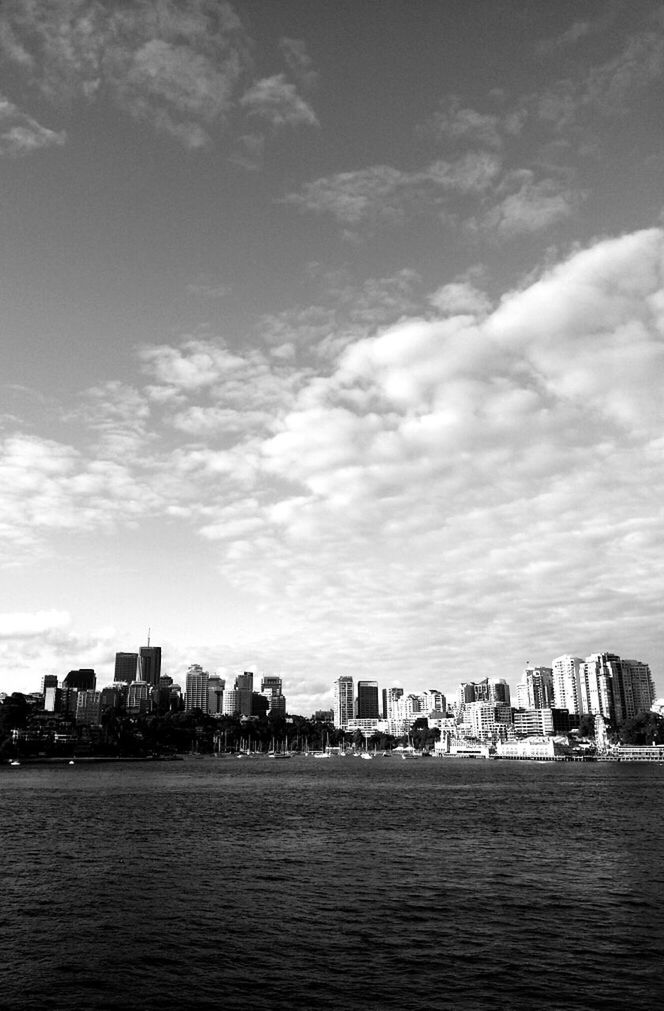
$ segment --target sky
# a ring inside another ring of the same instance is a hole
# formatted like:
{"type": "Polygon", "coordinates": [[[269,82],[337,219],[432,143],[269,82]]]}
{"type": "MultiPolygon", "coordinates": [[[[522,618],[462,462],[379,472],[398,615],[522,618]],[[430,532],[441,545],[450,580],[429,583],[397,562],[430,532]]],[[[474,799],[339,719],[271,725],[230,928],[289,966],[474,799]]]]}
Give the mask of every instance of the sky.
{"type": "Polygon", "coordinates": [[[502,676],[515,685],[526,665],[606,650],[649,663],[662,691],[664,449],[664,189],[664,5],[648,0],[338,0],[105,2],[93,0],[3,0],[0,20],[0,691],[38,691],[43,674],[93,666],[102,684],[112,680],[114,652],[161,644],[164,670],[179,680],[192,662],[230,678],[243,670],[281,675],[291,713],[330,707],[332,681],[342,673],[416,690],[434,687],[452,695],[460,681],[502,676]]]}

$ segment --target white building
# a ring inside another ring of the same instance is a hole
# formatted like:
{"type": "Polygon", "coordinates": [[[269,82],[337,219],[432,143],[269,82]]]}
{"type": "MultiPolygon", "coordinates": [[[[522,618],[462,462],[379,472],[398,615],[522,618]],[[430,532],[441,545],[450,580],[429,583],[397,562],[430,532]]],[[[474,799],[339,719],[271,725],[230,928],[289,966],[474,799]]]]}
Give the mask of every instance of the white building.
{"type": "Polygon", "coordinates": [[[185,710],[200,709],[206,714],[208,710],[208,692],[209,672],[203,670],[200,665],[194,664],[189,667],[186,675],[185,698],[185,710]]]}
{"type": "Polygon", "coordinates": [[[346,729],[349,722],[354,718],[354,688],[352,676],[343,675],[336,679],[333,686],[334,700],[333,710],[334,712],[334,726],[341,729],[346,729]]]}
{"type": "Polygon", "coordinates": [[[556,709],[566,709],[572,714],[582,715],[584,713],[581,683],[581,671],[584,663],[583,659],[569,655],[562,655],[553,660],[552,665],[554,701],[556,709]]]}

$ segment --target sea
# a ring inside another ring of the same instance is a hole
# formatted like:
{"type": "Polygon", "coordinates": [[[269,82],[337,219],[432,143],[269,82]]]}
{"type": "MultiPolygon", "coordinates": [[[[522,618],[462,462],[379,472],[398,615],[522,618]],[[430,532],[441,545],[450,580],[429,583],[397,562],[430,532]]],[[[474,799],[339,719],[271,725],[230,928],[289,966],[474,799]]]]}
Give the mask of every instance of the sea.
{"type": "Polygon", "coordinates": [[[283,760],[189,757],[182,761],[0,767],[0,1006],[15,1011],[106,1009],[257,1009],[364,1009],[529,1009],[654,1009],[664,1004],[664,766],[632,763],[534,763],[431,758],[418,761],[296,758],[283,760]]]}

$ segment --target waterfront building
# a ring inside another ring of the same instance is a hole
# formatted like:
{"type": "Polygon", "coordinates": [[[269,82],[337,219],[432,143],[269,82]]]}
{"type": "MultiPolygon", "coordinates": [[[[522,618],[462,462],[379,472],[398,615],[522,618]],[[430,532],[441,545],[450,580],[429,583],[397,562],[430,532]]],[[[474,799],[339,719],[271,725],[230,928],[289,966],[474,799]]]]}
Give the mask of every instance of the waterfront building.
{"type": "Polygon", "coordinates": [[[208,689],[209,673],[203,670],[201,666],[197,664],[192,664],[188,669],[186,675],[185,700],[185,710],[190,711],[194,709],[200,709],[202,712],[207,713],[208,700],[208,689]]]}
{"type": "Polygon", "coordinates": [[[54,712],[58,709],[59,697],[58,680],[57,675],[47,674],[42,677],[42,683],[43,709],[47,712],[54,712]]]}
{"type": "Polygon", "coordinates": [[[357,719],[371,719],[378,720],[380,717],[379,704],[379,687],[377,682],[373,681],[358,681],[357,686],[357,701],[355,714],[357,719]]]}
{"type": "Polygon", "coordinates": [[[93,690],[96,686],[96,675],[94,669],[81,669],[70,671],[66,676],[63,682],[63,688],[68,688],[78,690],[93,690]]]}
{"type": "Polygon", "coordinates": [[[155,646],[150,646],[148,642],[148,645],[140,648],[138,662],[140,679],[148,683],[155,688],[158,685],[161,674],[161,647],[155,646]]]}
{"type": "Polygon", "coordinates": [[[138,653],[132,652],[116,652],[115,658],[114,681],[129,683],[137,679],[138,659],[138,653]]]}
{"type": "Polygon", "coordinates": [[[514,731],[516,735],[527,737],[532,736],[543,736],[556,733],[566,733],[569,729],[569,715],[566,710],[554,709],[550,707],[539,707],[522,710],[515,710],[513,716],[514,731]]]}
{"type": "Polygon", "coordinates": [[[583,659],[566,654],[555,658],[552,663],[553,687],[554,703],[556,708],[567,709],[570,714],[584,714],[581,678],[581,671],[584,663],[583,659]]]}
{"type": "Polygon", "coordinates": [[[96,725],[100,723],[101,709],[101,692],[91,689],[86,690],[78,690],[76,698],[76,712],[75,719],[77,725],[96,725]]]}
{"type": "Polygon", "coordinates": [[[515,741],[499,741],[496,745],[496,754],[499,759],[553,761],[562,758],[569,754],[570,749],[567,743],[550,736],[531,736],[523,740],[515,741]]]}
{"type": "Polygon", "coordinates": [[[208,713],[211,715],[221,715],[223,712],[223,698],[225,687],[225,679],[218,675],[211,675],[208,680],[208,713]]]}
{"type": "Polygon", "coordinates": [[[352,676],[342,675],[335,681],[333,686],[334,700],[333,704],[334,716],[334,724],[337,728],[346,729],[349,721],[354,718],[354,685],[352,676]]]}
{"type": "Polygon", "coordinates": [[[506,736],[512,725],[512,710],[508,704],[483,701],[466,703],[464,707],[464,722],[469,729],[470,736],[485,740],[506,736]]]}

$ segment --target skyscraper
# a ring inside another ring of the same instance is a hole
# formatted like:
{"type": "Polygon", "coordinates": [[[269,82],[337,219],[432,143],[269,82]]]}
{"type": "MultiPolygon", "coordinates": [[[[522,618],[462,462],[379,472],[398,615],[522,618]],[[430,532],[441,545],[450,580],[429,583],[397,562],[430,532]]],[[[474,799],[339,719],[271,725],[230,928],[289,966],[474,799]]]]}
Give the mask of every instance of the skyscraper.
{"type": "Polygon", "coordinates": [[[208,710],[208,689],[209,673],[203,670],[200,665],[194,664],[188,668],[186,676],[185,701],[185,710],[200,709],[206,714],[208,710]]]}
{"type": "Polygon", "coordinates": [[[359,719],[380,719],[379,702],[379,687],[377,682],[373,681],[358,681],[357,688],[357,696],[356,717],[359,719]]]}
{"type": "Polygon", "coordinates": [[[212,715],[220,715],[223,711],[223,699],[225,687],[225,679],[217,675],[211,675],[208,680],[208,713],[212,715]]]}
{"type": "Polygon", "coordinates": [[[583,659],[569,655],[563,655],[553,660],[552,667],[554,698],[554,704],[557,709],[567,709],[570,714],[584,714],[581,686],[581,669],[584,663],[583,659]]]}
{"type": "Polygon", "coordinates": [[[239,711],[241,715],[249,716],[253,715],[252,698],[254,673],[245,671],[242,675],[235,676],[235,689],[238,694],[239,711]]]}
{"type": "Polygon", "coordinates": [[[114,680],[118,682],[131,682],[137,679],[138,657],[138,653],[124,652],[116,652],[115,661],[114,680]]]}
{"type": "Polygon", "coordinates": [[[340,676],[334,683],[333,687],[334,697],[334,723],[337,728],[344,729],[353,718],[354,714],[353,680],[352,676],[340,676]]]}
{"type": "Polygon", "coordinates": [[[552,668],[544,667],[526,667],[523,678],[525,686],[526,709],[537,709],[550,708],[554,705],[553,674],[552,668]]]}
{"type": "Polygon", "coordinates": [[[145,681],[155,688],[158,684],[161,673],[161,647],[148,645],[140,648],[139,655],[140,676],[141,680],[145,681]]]}

